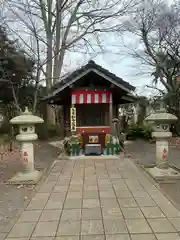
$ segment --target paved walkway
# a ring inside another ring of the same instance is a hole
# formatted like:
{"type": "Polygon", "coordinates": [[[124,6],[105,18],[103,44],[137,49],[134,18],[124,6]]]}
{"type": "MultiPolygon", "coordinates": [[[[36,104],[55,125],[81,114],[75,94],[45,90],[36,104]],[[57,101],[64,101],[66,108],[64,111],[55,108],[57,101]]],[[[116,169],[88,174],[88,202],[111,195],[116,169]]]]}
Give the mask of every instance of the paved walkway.
{"type": "Polygon", "coordinates": [[[127,159],[122,160],[97,160],[61,161],[57,162],[44,183],[34,197],[8,235],[6,240],[90,240],[172,240],[180,240],[180,213],[146,177],[134,164],[127,159]]]}

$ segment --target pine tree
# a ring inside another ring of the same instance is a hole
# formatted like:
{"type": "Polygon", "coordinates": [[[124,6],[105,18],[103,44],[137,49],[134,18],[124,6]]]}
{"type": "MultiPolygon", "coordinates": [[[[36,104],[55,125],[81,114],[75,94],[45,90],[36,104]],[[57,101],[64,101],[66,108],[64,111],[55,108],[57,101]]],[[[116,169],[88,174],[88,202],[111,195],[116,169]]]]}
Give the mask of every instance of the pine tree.
{"type": "Polygon", "coordinates": [[[26,85],[32,80],[33,76],[33,68],[34,64],[33,60],[28,58],[25,53],[18,45],[18,43],[16,40],[12,40],[9,38],[7,33],[5,29],[1,25],[0,27],[0,100],[4,103],[14,102],[18,101],[19,95],[19,90],[22,86],[26,85]]]}

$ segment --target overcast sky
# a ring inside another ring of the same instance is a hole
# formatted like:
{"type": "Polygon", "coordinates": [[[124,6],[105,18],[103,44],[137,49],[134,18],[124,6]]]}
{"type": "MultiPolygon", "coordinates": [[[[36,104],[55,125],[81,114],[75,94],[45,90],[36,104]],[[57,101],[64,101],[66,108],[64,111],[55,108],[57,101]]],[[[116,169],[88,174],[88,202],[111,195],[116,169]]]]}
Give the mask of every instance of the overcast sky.
{"type": "MultiPolygon", "coordinates": [[[[141,95],[149,96],[155,93],[152,89],[147,88],[146,85],[150,85],[153,79],[148,70],[150,71],[150,69],[147,69],[147,72],[140,69],[141,65],[139,61],[131,57],[128,53],[127,49],[124,45],[120,38],[118,38],[112,34],[111,37],[106,38],[103,44],[105,49],[105,53],[96,55],[91,57],[88,55],[83,55],[76,53],[72,53],[66,58],[65,65],[65,72],[78,68],[81,65],[85,65],[88,61],[88,60],[92,59],[98,64],[115,74],[136,87],[136,92],[141,95]]],[[[127,44],[129,40],[129,37],[125,36],[124,39],[127,44]]],[[[131,40],[132,43],[132,37],[131,40]]],[[[134,38],[133,41],[134,43],[134,38]]]]}
{"type": "Polygon", "coordinates": [[[152,79],[152,77],[150,75],[144,76],[143,72],[142,75],[135,73],[135,69],[133,67],[137,66],[138,69],[139,63],[139,62],[129,56],[124,57],[120,59],[120,57],[113,55],[107,54],[108,56],[101,55],[97,56],[94,60],[99,64],[113,73],[122,78],[123,78],[123,80],[127,81],[131,84],[135,86],[138,93],[142,95],[150,94],[151,90],[146,87],[145,87],[148,83],[150,86],[152,79]]]}

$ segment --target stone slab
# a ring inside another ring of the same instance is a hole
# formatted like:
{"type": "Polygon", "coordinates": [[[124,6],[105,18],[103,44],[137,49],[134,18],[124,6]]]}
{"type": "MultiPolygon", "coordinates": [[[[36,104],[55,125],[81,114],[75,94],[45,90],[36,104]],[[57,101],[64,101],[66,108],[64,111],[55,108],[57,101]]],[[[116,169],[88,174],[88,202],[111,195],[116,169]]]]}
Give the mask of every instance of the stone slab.
{"type": "Polygon", "coordinates": [[[73,220],[73,221],[77,220],[81,220],[81,209],[66,209],[62,211],[62,213],[61,220],[64,221],[69,220],[69,221],[73,220]]]}
{"type": "Polygon", "coordinates": [[[85,220],[87,221],[82,221],[81,226],[81,235],[89,235],[98,234],[102,234],[104,233],[103,224],[102,220],[85,220]]]}
{"type": "Polygon", "coordinates": [[[122,213],[120,209],[121,208],[115,208],[112,207],[108,208],[102,208],[102,211],[103,219],[115,219],[113,220],[118,219],[123,219],[122,213]]]}
{"type": "Polygon", "coordinates": [[[144,217],[140,209],[135,207],[131,208],[121,208],[123,214],[125,219],[129,219],[138,218],[136,219],[140,218],[144,218],[144,217]]]}
{"type": "Polygon", "coordinates": [[[155,233],[171,233],[175,232],[174,233],[178,231],[173,227],[173,226],[167,219],[161,218],[157,218],[155,219],[148,219],[148,221],[152,229],[155,233]]]}
{"type": "Polygon", "coordinates": [[[93,219],[91,220],[96,219],[102,219],[101,210],[100,208],[94,208],[96,209],[90,208],[92,209],[82,209],[82,220],[88,220],[93,219]]]}
{"type": "Polygon", "coordinates": [[[50,221],[59,221],[61,214],[61,210],[57,210],[58,209],[54,210],[43,210],[40,218],[39,221],[45,222],[45,221],[49,222],[50,221]]]}
{"type": "Polygon", "coordinates": [[[117,234],[115,235],[106,235],[106,240],[131,240],[129,234],[117,234]]]}
{"type": "Polygon", "coordinates": [[[58,221],[51,221],[47,222],[38,222],[38,224],[37,224],[32,236],[35,237],[51,237],[55,236],[58,226],[58,221]]]}
{"type": "Polygon", "coordinates": [[[164,234],[156,234],[157,239],[160,240],[170,240],[168,239],[175,240],[180,240],[180,235],[177,233],[168,233],[164,234]]]}
{"type": "Polygon", "coordinates": [[[0,238],[1,240],[5,240],[7,234],[3,233],[0,233],[0,238]]]}
{"type": "Polygon", "coordinates": [[[127,225],[127,226],[130,233],[140,233],[138,234],[144,233],[148,234],[152,232],[152,231],[147,222],[145,219],[127,219],[125,220],[127,225]]]}
{"type": "Polygon", "coordinates": [[[154,234],[131,234],[131,240],[157,240],[154,234]]]}
{"type": "Polygon", "coordinates": [[[83,155],[81,156],[71,156],[70,155],[69,160],[115,160],[119,159],[119,156],[113,155],[109,155],[93,156],[87,156],[83,155]]]}
{"type": "Polygon", "coordinates": [[[161,211],[159,207],[155,206],[157,207],[141,207],[141,209],[143,213],[146,218],[165,218],[165,216],[162,211],[161,211]]]}
{"type": "MultiPolygon", "coordinates": [[[[60,237],[56,237],[51,240],[79,240],[80,239],[79,236],[58,236],[60,237]]],[[[46,240],[44,239],[43,239],[41,240],[46,240]]]]}
{"type": "MultiPolygon", "coordinates": [[[[79,240],[106,240],[104,235],[96,235],[92,234],[94,235],[85,235],[87,236],[83,235],[79,238],[81,239],[79,240]]],[[[70,240],[69,238],[68,240],[70,240]]],[[[73,238],[72,240],[74,240],[73,238]]]]}
{"type": "Polygon", "coordinates": [[[117,220],[109,219],[105,219],[104,222],[105,233],[108,234],[121,234],[119,233],[123,234],[128,233],[128,231],[124,220],[122,219],[115,219],[117,220]]]}
{"type": "Polygon", "coordinates": [[[120,198],[122,199],[118,199],[118,201],[120,205],[121,208],[128,208],[137,207],[137,205],[136,201],[132,198],[120,198]]]}
{"type": "Polygon", "coordinates": [[[170,218],[167,220],[169,220],[176,230],[180,232],[180,218],[170,218]]]}
{"type": "Polygon", "coordinates": [[[10,233],[8,236],[8,238],[19,238],[17,239],[26,238],[24,237],[28,238],[28,237],[30,238],[32,234],[36,224],[35,222],[31,222],[23,223],[19,222],[15,224],[10,233]]]}
{"type": "Polygon", "coordinates": [[[57,236],[66,235],[79,235],[80,233],[80,221],[72,221],[66,220],[68,221],[60,221],[59,228],[58,226],[57,236]]]}
{"type": "Polygon", "coordinates": [[[42,210],[31,210],[27,211],[24,211],[20,217],[18,221],[21,222],[34,222],[38,221],[39,218],[42,212],[42,210]]]}

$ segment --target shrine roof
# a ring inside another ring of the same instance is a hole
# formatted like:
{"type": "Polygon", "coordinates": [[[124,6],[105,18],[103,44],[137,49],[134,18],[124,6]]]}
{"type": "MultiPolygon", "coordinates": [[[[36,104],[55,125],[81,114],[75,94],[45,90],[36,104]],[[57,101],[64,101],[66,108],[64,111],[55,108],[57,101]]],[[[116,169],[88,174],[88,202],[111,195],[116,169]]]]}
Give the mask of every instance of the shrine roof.
{"type": "Polygon", "coordinates": [[[81,67],[73,72],[62,77],[59,82],[54,85],[52,93],[45,97],[43,100],[47,100],[52,98],[69,86],[74,83],[79,79],[84,76],[90,72],[94,72],[113,84],[117,87],[118,87],[124,90],[125,92],[130,93],[135,90],[135,87],[130,84],[122,79],[101,66],[97,64],[93,61],[91,60],[85,65],[81,67]]]}

